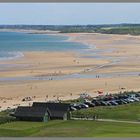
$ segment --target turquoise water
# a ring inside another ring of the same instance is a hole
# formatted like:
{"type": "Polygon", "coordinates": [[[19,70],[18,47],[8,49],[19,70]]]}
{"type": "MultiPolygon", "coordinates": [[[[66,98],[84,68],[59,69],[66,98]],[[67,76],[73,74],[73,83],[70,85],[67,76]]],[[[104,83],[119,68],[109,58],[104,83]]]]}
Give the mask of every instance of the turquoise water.
{"type": "Polygon", "coordinates": [[[17,58],[23,56],[22,52],[29,51],[79,51],[87,48],[88,46],[85,45],[80,43],[72,42],[67,41],[68,38],[64,36],[55,35],[33,34],[22,33],[12,32],[0,32],[0,60],[6,59],[10,59],[17,58]]]}

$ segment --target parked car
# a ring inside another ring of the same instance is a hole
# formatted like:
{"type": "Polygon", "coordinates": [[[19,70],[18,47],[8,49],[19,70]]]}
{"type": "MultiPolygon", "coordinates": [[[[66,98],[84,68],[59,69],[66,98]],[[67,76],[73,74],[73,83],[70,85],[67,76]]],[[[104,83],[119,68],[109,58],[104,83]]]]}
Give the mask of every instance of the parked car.
{"type": "Polygon", "coordinates": [[[80,104],[81,108],[88,108],[89,106],[88,105],[83,103],[84,104],[80,104]]]}
{"type": "Polygon", "coordinates": [[[75,107],[71,106],[70,109],[70,111],[76,111],[77,109],[75,107]]]}
{"type": "Polygon", "coordinates": [[[84,104],[88,105],[90,107],[94,107],[96,105],[94,103],[90,102],[85,102],[84,104]]]}
{"type": "Polygon", "coordinates": [[[139,102],[140,100],[138,98],[134,97],[132,99],[137,102],[139,102]]]}
{"type": "Polygon", "coordinates": [[[123,99],[120,100],[124,103],[122,104],[127,104],[128,102],[123,99]]]}
{"type": "Polygon", "coordinates": [[[108,106],[107,102],[103,101],[101,101],[101,105],[106,106],[108,106]]]}
{"type": "Polygon", "coordinates": [[[128,98],[126,99],[132,103],[136,101],[131,98],[128,98]]]}
{"type": "Polygon", "coordinates": [[[116,106],[117,105],[119,104],[115,101],[110,101],[111,104],[116,106]]]}
{"type": "Polygon", "coordinates": [[[135,96],[136,97],[140,97],[140,93],[136,93],[135,96]]]}
{"type": "Polygon", "coordinates": [[[101,102],[97,100],[94,100],[91,102],[95,104],[95,106],[100,106],[101,104],[101,102]]]}
{"type": "Polygon", "coordinates": [[[75,104],[71,107],[77,108],[75,109],[80,110],[82,107],[78,104],[75,104]]]}
{"type": "Polygon", "coordinates": [[[116,100],[116,102],[120,105],[125,104],[122,100],[116,100]]]}
{"type": "Polygon", "coordinates": [[[80,93],[80,98],[85,99],[91,98],[91,96],[90,95],[86,93],[82,93],[81,95],[80,93]]]}
{"type": "Polygon", "coordinates": [[[106,101],[107,105],[109,106],[113,105],[109,102],[111,101],[106,101]]]}
{"type": "Polygon", "coordinates": [[[124,102],[131,103],[130,99],[129,101],[128,98],[127,98],[122,100],[126,101],[124,102]]]}

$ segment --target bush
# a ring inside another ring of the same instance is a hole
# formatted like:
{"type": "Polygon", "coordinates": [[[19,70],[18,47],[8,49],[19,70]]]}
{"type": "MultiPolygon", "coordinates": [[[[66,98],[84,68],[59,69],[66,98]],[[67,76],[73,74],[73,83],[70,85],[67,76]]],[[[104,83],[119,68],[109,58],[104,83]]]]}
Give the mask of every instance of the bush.
{"type": "Polygon", "coordinates": [[[15,118],[8,116],[10,117],[0,117],[0,124],[2,124],[12,122],[16,120],[15,118]]]}
{"type": "Polygon", "coordinates": [[[12,110],[6,110],[1,112],[0,113],[0,124],[11,122],[17,120],[13,117],[8,115],[11,113],[10,112],[14,111],[12,110]]]}

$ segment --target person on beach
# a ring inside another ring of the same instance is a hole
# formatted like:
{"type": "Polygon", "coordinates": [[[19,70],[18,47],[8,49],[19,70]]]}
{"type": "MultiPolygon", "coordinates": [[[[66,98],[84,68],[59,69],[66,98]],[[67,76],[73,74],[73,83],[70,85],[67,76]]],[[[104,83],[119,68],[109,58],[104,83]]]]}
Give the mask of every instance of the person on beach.
{"type": "Polygon", "coordinates": [[[107,86],[107,82],[105,82],[105,86],[107,86]]]}

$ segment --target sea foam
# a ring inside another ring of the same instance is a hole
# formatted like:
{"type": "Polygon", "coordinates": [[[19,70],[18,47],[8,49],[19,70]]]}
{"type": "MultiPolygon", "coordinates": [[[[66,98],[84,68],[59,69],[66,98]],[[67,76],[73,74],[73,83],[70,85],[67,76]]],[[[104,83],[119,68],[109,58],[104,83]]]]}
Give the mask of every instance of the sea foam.
{"type": "Polygon", "coordinates": [[[24,55],[22,52],[0,52],[0,60],[10,60],[17,59],[25,56],[24,55]]]}

